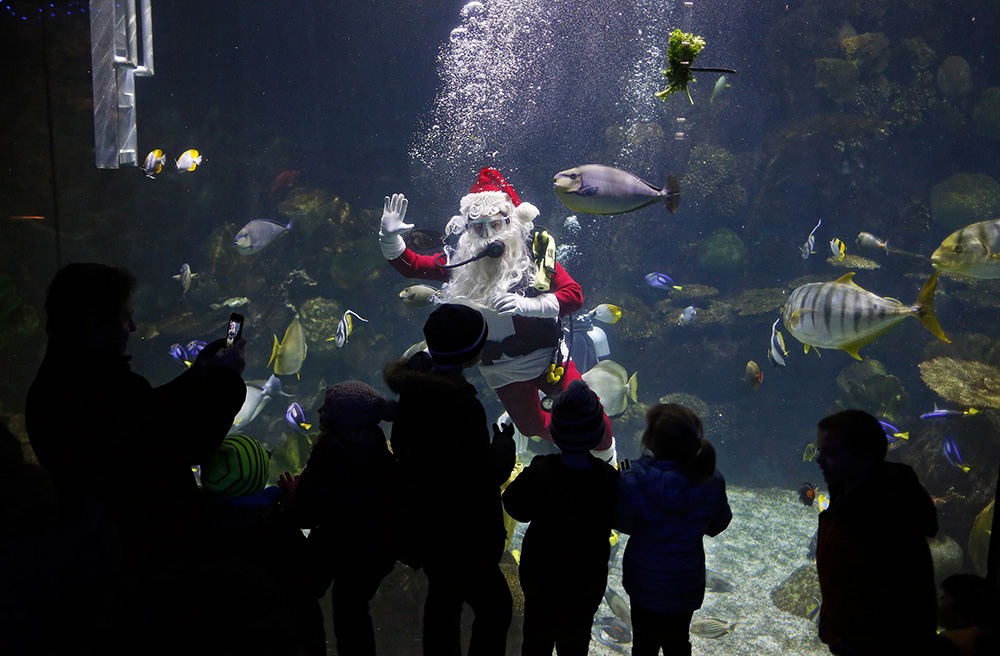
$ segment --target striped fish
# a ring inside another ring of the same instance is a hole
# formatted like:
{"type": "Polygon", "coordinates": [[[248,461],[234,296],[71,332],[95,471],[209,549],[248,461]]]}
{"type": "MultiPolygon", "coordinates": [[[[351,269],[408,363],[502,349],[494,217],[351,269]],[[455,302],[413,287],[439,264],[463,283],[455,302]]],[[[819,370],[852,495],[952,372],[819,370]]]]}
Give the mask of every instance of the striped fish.
{"type": "Polygon", "coordinates": [[[733,631],[737,622],[728,622],[715,618],[709,617],[694,620],[690,625],[690,633],[705,638],[719,638],[733,631]]]}
{"type": "Polygon", "coordinates": [[[932,255],[932,263],[938,270],[963,274],[974,278],[989,279],[1000,279],[1000,218],[971,224],[949,235],[932,255]]]}
{"type": "Polygon", "coordinates": [[[782,314],[783,323],[790,333],[803,344],[807,354],[810,347],[843,350],[860,361],[858,350],[890,330],[908,316],[915,315],[933,335],[944,341],[949,342],[934,315],[933,300],[938,272],[933,273],[923,287],[915,303],[908,306],[894,299],[882,297],[863,289],[852,281],[855,272],[850,272],[832,282],[810,283],[796,288],[789,297],[782,314]]]}

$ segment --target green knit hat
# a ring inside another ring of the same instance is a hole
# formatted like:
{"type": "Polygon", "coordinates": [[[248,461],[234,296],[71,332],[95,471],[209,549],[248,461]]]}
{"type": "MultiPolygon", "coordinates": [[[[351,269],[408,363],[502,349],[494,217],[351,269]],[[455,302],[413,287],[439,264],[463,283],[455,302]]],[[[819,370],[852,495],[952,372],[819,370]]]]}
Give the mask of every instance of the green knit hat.
{"type": "Polygon", "coordinates": [[[202,464],[201,475],[201,482],[204,489],[211,493],[223,496],[234,497],[248,496],[259,492],[264,489],[268,473],[270,457],[258,441],[245,435],[233,434],[226,437],[218,449],[207,462],[202,464]]]}

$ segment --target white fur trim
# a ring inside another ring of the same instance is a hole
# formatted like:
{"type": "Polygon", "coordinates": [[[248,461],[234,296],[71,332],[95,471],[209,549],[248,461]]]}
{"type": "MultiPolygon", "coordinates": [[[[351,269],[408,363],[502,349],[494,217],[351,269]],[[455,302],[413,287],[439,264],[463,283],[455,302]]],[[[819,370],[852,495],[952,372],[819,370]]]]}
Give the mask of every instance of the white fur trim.
{"type": "Polygon", "coordinates": [[[490,205],[499,206],[504,203],[512,203],[510,198],[504,191],[483,191],[485,192],[470,193],[460,199],[460,211],[463,216],[467,216],[469,208],[474,205],[490,205]]]}
{"type": "Polygon", "coordinates": [[[608,449],[598,450],[592,449],[589,453],[600,459],[617,468],[617,464],[616,439],[612,435],[612,444],[608,449]]]}
{"type": "Polygon", "coordinates": [[[514,213],[521,222],[525,224],[529,224],[540,214],[540,210],[532,204],[527,202],[523,202],[516,208],[514,213]]]}

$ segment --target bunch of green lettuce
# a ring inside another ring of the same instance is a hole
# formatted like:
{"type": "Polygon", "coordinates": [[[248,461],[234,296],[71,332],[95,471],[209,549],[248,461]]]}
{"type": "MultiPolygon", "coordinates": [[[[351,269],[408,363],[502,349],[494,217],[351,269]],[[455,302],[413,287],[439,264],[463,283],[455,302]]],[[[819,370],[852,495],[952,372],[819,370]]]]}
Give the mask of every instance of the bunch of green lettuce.
{"type": "Polygon", "coordinates": [[[675,29],[670,35],[668,49],[668,68],[662,73],[668,79],[668,87],[655,94],[658,98],[663,99],[678,91],[684,91],[687,95],[689,102],[693,103],[688,87],[689,83],[695,81],[691,68],[695,58],[705,45],[705,39],[690,33],[684,33],[679,29],[675,29]]]}

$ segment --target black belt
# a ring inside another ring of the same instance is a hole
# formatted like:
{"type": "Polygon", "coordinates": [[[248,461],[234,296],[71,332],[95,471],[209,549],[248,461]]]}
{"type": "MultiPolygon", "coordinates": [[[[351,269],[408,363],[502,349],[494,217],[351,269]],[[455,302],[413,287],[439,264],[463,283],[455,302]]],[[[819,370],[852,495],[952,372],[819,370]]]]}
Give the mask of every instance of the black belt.
{"type": "Polygon", "coordinates": [[[528,331],[511,335],[501,340],[487,340],[482,351],[482,364],[489,365],[503,356],[514,357],[522,356],[542,348],[555,348],[562,336],[562,329],[559,323],[546,320],[544,323],[532,326],[528,331]]]}

